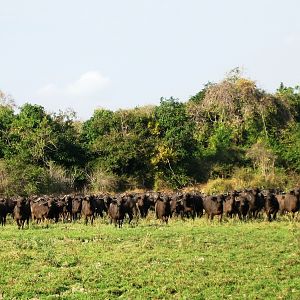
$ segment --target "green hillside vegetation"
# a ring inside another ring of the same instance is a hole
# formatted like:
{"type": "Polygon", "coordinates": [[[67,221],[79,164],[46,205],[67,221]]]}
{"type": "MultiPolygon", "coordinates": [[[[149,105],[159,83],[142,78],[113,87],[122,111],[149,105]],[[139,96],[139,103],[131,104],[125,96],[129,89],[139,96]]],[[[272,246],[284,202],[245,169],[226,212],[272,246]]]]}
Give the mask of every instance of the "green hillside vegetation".
{"type": "Polygon", "coordinates": [[[21,195],[55,193],[66,193],[83,190],[92,192],[111,191],[119,191],[131,189],[174,189],[199,187],[208,192],[219,192],[253,186],[287,189],[300,184],[300,87],[286,87],[282,83],[275,93],[268,93],[258,87],[254,81],[241,76],[238,70],[234,70],[223,80],[217,83],[210,83],[184,103],[174,98],[161,98],[160,105],[154,106],[138,107],[134,109],[112,111],[104,109],[97,109],[89,120],[82,122],[78,121],[73,113],[48,114],[42,106],[28,103],[17,109],[9,96],[0,92],[0,193],[4,195],[21,195]]]}

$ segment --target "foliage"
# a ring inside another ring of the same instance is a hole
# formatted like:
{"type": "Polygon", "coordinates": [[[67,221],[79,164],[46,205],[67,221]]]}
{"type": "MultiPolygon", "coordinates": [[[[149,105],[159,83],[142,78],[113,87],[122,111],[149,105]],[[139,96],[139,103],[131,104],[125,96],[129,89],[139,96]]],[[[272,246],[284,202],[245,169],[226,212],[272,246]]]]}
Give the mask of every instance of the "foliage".
{"type": "Polygon", "coordinates": [[[224,79],[216,83],[208,83],[185,103],[173,98],[161,98],[160,105],[140,107],[132,109],[112,111],[105,109],[97,109],[91,118],[83,122],[76,120],[76,114],[71,111],[50,114],[41,106],[28,103],[17,109],[11,96],[7,95],[0,91],[0,193],[5,194],[23,194],[78,191],[89,189],[93,191],[135,189],[175,189],[215,180],[235,180],[224,185],[234,186],[241,180],[234,178],[237,170],[250,170],[253,178],[246,183],[264,186],[275,186],[278,170],[283,170],[289,179],[280,181],[280,185],[284,182],[290,182],[290,174],[298,174],[300,170],[300,93],[299,86],[289,87],[281,84],[275,93],[268,93],[263,90],[251,79],[243,77],[240,68],[235,68],[224,79]]]}
{"type": "Polygon", "coordinates": [[[292,117],[290,106],[287,102],[282,100],[279,96],[268,94],[256,86],[255,82],[240,76],[239,72],[235,72],[219,83],[210,84],[206,89],[203,100],[196,104],[192,97],[188,106],[191,115],[196,122],[198,129],[202,133],[199,137],[206,141],[212,129],[217,124],[224,124],[233,131],[234,135],[233,137],[236,144],[251,144],[261,137],[269,138],[271,136],[279,134],[280,129],[286,126],[292,117]]]}
{"type": "Polygon", "coordinates": [[[110,192],[117,190],[118,190],[119,186],[120,178],[114,174],[108,174],[104,172],[99,169],[94,170],[89,176],[89,178],[90,188],[93,193],[110,192]]]}
{"type": "Polygon", "coordinates": [[[209,179],[206,184],[202,187],[202,192],[203,192],[208,195],[210,195],[222,193],[226,193],[235,189],[236,189],[236,185],[234,181],[235,180],[230,179],[218,178],[214,179],[209,179]]]}
{"type": "Polygon", "coordinates": [[[281,83],[279,88],[277,91],[276,95],[283,101],[288,104],[291,110],[291,112],[297,122],[300,122],[300,87],[299,85],[295,87],[287,87],[282,83],[281,83]]]}
{"type": "Polygon", "coordinates": [[[21,107],[20,112],[14,119],[8,137],[10,146],[10,150],[7,156],[9,157],[16,156],[21,160],[29,164],[37,164],[41,166],[49,159],[49,153],[55,149],[57,137],[53,134],[51,117],[45,112],[43,106],[26,104],[21,107]]]}
{"type": "Polygon", "coordinates": [[[29,164],[25,162],[15,159],[10,159],[6,161],[7,163],[7,172],[9,179],[10,184],[7,187],[5,194],[10,195],[27,195],[38,194],[42,193],[46,190],[44,185],[47,181],[46,174],[46,170],[40,166],[33,164],[29,164]]]}
{"type": "Polygon", "coordinates": [[[5,160],[1,159],[0,162],[0,194],[6,194],[10,183],[10,179],[8,175],[7,166],[5,160]]]}
{"type": "Polygon", "coordinates": [[[285,191],[288,191],[300,185],[300,175],[296,173],[290,172],[290,173],[285,170],[281,168],[274,168],[273,172],[269,174],[263,175],[260,170],[254,170],[248,167],[246,168],[234,168],[231,176],[227,178],[221,178],[209,179],[206,183],[201,186],[201,190],[205,193],[210,194],[226,193],[233,190],[241,190],[255,187],[259,187],[263,189],[273,189],[285,191]]]}
{"type": "Polygon", "coordinates": [[[85,168],[86,157],[79,140],[79,135],[76,131],[71,116],[67,114],[51,115],[47,113],[42,106],[36,105],[32,105],[27,103],[21,107],[18,114],[15,114],[13,108],[9,106],[0,107],[0,119],[1,135],[0,152],[5,162],[6,175],[9,183],[3,193],[8,194],[33,194],[57,192],[65,192],[76,187],[79,177],[73,178],[75,174],[80,174],[80,172],[74,172],[80,167],[85,168]],[[57,177],[58,173],[54,176],[54,170],[58,171],[62,174],[57,177]]]}
{"type": "Polygon", "coordinates": [[[152,136],[148,125],[152,117],[152,108],[146,107],[144,109],[138,108],[131,110],[120,110],[116,112],[107,111],[107,110],[96,110],[93,117],[84,124],[82,135],[88,150],[91,154],[90,167],[92,171],[97,173],[99,169],[105,173],[115,174],[120,177],[135,177],[141,185],[149,186],[151,183],[151,173],[150,154],[153,150],[152,136]]]}
{"type": "Polygon", "coordinates": [[[184,104],[173,98],[167,99],[162,98],[159,106],[156,107],[154,113],[154,118],[152,126],[152,131],[156,138],[155,141],[155,150],[151,162],[157,174],[161,174],[165,181],[175,188],[181,187],[189,183],[192,179],[189,170],[191,170],[191,166],[195,160],[193,153],[196,146],[196,142],[193,137],[194,124],[189,117],[186,111],[184,104]]]}
{"type": "Polygon", "coordinates": [[[58,165],[51,161],[49,162],[48,163],[48,167],[46,170],[46,182],[43,184],[45,185],[44,189],[44,193],[64,193],[73,191],[74,183],[77,177],[74,173],[67,172],[67,170],[62,166],[58,165]]]}
{"type": "Polygon", "coordinates": [[[281,154],[281,161],[286,168],[290,170],[294,170],[295,171],[300,172],[300,123],[291,123],[289,127],[285,130],[284,130],[278,145],[278,152],[280,156],[281,154]]]}
{"type": "Polygon", "coordinates": [[[0,158],[3,158],[5,154],[9,152],[10,150],[10,146],[8,138],[9,132],[13,122],[14,118],[14,112],[12,107],[5,105],[1,105],[0,103],[0,158]]]}
{"type": "Polygon", "coordinates": [[[275,163],[276,157],[270,148],[268,148],[266,143],[263,139],[259,139],[256,143],[251,146],[251,148],[246,151],[246,157],[250,159],[252,161],[254,169],[256,168],[260,170],[263,176],[269,175],[273,172],[275,163]]]}

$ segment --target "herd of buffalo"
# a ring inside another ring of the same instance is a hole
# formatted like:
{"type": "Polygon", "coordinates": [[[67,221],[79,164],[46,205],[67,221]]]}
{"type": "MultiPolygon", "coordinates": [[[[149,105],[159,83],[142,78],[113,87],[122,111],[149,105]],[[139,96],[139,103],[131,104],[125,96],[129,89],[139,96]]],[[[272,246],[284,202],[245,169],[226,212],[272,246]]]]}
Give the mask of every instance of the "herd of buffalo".
{"type": "Polygon", "coordinates": [[[82,218],[86,225],[89,221],[93,224],[94,219],[98,217],[103,218],[106,214],[112,223],[121,228],[125,218],[128,218],[129,223],[135,218],[146,218],[150,210],[154,211],[157,218],[167,223],[169,219],[173,217],[189,218],[202,217],[204,213],[211,221],[216,215],[221,222],[223,215],[231,218],[236,216],[241,220],[256,218],[264,212],[269,221],[275,220],[277,213],[283,214],[290,213],[294,218],[294,214],[300,210],[300,187],[286,193],[269,190],[262,191],[257,188],[240,191],[233,191],[227,194],[207,196],[197,192],[182,192],[166,193],[156,192],[134,193],[127,193],[115,195],[106,194],[102,195],[67,195],[58,197],[56,196],[3,198],[0,199],[0,222],[4,227],[7,215],[10,214],[16,222],[19,229],[29,224],[30,219],[37,223],[45,220],[49,220],[67,222],[75,221],[82,218]]]}

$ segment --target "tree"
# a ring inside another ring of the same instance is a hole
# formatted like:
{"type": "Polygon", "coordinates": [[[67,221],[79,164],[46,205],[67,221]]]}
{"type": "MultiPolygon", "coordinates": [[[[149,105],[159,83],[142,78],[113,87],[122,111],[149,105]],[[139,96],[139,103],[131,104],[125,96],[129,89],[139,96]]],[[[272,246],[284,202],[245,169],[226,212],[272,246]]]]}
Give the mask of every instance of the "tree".
{"type": "Polygon", "coordinates": [[[4,154],[10,152],[10,147],[8,137],[13,122],[15,117],[13,109],[9,106],[5,105],[0,105],[0,158],[2,158],[6,155],[4,154]]]}
{"type": "Polygon", "coordinates": [[[286,87],[282,82],[277,90],[276,95],[277,96],[283,101],[289,105],[291,112],[294,117],[295,121],[300,122],[300,87],[299,85],[294,87],[286,87]]]}
{"type": "Polygon", "coordinates": [[[46,114],[43,107],[38,105],[32,105],[27,103],[22,106],[18,115],[14,119],[9,133],[10,153],[8,153],[7,157],[17,156],[25,162],[29,163],[38,164],[42,166],[50,159],[48,153],[55,150],[57,140],[55,135],[53,134],[52,123],[50,116],[46,114]]]}
{"type": "Polygon", "coordinates": [[[154,119],[152,125],[152,134],[156,137],[155,142],[155,150],[151,160],[157,174],[163,177],[171,186],[176,188],[184,186],[192,180],[191,168],[195,160],[194,157],[194,151],[196,148],[196,142],[193,136],[194,124],[188,115],[184,104],[171,97],[170,99],[166,99],[162,98],[159,106],[156,107],[154,111],[154,119]]]}
{"type": "Polygon", "coordinates": [[[270,136],[279,136],[281,128],[287,125],[291,119],[291,115],[289,105],[280,98],[267,93],[257,87],[254,81],[240,77],[240,72],[235,72],[219,83],[213,84],[207,87],[204,98],[198,105],[198,111],[194,107],[190,112],[196,121],[198,130],[201,132],[200,137],[206,140],[215,123],[223,123],[232,129],[235,135],[234,138],[236,144],[242,143],[253,144],[257,139],[263,135],[267,140],[270,136]]]}
{"type": "Polygon", "coordinates": [[[153,145],[150,130],[148,125],[152,116],[151,114],[153,109],[147,107],[130,110],[121,110],[114,112],[102,109],[95,112],[91,119],[86,122],[83,127],[83,136],[88,150],[91,154],[91,158],[90,162],[91,172],[98,170],[105,174],[114,174],[119,176],[119,178],[133,179],[137,185],[146,186],[151,185],[152,179],[152,175],[150,161],[151,150],[153,145]]]}
{"type": "Polygon", "coordinates": [[[5,160],[6,172],[10,179],[11,184],[9,188],[10,193],[26,193],[24,194],[62,191],[63,186],[68,189],[76,186],[77,182],[82,179],[83,172],[77,171],[85,167],[85,154],[80,144],[78,131],[76,132],[71,115],[63,114],[53,115],[47,114],[42,106],[29,104],[22,105],[18,114],[14,115],[12,111],[7,108],[0,110],[0,114],[6,111],[5,118],[1,118],[2,129],[7,128],[4,132],[6,140],[0,139],[8,145],[3,152],[3,157],[5,160]],[[9,124],[6,128],[3,124],[9,124]]]}
{"type": "Polygon", "coordinates": [[[262,175],[265,176],[269,175],[274,172],[274,171],[276,156],[273,152],[267,145],[265,141],[261,139],[260,139],[247,151],[246,155],[252,162],[255,169],[259,169],[260,170],[262,175]]]}
{"type": "Polygon", "coordinates": [[[289,127],[286,129],[284,131],[279,142],[278,151],[278,156],[279,154],[282,161],[283,166],[289,170],[294,170],[292,171],[300,172],[300,124],[299,122],[297,123],[291,123],[289,127]]]}

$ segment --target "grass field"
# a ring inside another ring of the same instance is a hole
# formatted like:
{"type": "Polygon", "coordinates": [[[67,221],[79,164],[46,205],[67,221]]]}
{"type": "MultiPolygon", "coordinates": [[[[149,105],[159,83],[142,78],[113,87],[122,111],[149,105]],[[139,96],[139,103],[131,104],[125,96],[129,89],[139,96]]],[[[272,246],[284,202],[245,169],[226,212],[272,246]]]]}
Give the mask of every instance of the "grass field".
{"type": "Polygon", "coordinates": [[[157,221],[150,219],[133,226],[125,225],[123,229],[117,229],[103,221],[97,221],[94,226],[79,224],[68,224],[32,225],[27,229],[18,231],[15,224],[9,224],[4,228],[0,228],[0,299],[185,299],[300,299],[300,223],[284,220],[271,223],[260,221],[243,223],[232,220],[220,224],[216,222],[210,223],[203,219],[192,221],[171,220],[170,225],[162,225],[157,221]]]}

